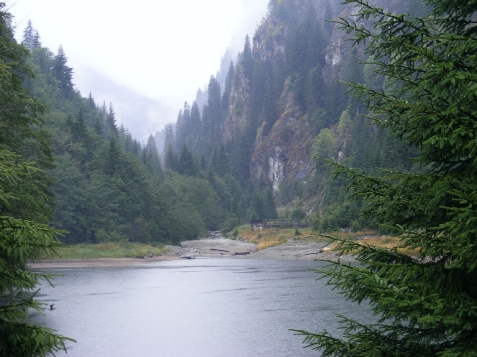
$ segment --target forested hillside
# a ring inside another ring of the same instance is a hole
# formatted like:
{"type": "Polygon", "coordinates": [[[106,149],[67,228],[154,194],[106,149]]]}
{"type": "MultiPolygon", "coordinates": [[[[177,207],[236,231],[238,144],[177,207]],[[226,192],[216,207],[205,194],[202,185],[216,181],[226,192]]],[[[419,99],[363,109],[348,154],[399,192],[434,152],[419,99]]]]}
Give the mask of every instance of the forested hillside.
{"type": "Polygon", "coordinates": [[[164,171],[152,135],[144,147],[131,135],[127,128],[117,126],[113,104],[96,103],[92,95],[87,98],[82,97],[75,89],[72,80],[73,69],[68,66],[67,57],[61,46],[55,54],[41,45],[41,38],[30,22],[25,30],[22,43],[31,52],[27,64],[34,74],[33,78],[25,77],[24,87],[44,105],[45,134],[51,144],[54,161],[48,168],[53,180],[51,191],[53,199],[49,208],[54,212],[52,225],[67,232],[62,239],[68,243],[119,241],[174,243],[187,239],[194,239],[206,234],[206,230],[214,230],[222,228],[225,221],[234,215],[240,195],[240,189],[232,177],[217,174],[194,160],[186,150],[174,160],[178,173],[168,170],[164,171]]]}
{"type": "MultiPolygon", "coordinates": [[[[216,78],[226,78],[221,84],[212,76],[208,86],[208,99],[202,109],[195,103],[204,102],[200,97],[191,106],[186,103],[175,124],[165,128],[166,168],[179,172],[170,159],[182,151],[190,152],[199,161],[209,164],[219,176],[230,173],[240,185],[246,198],[242,198],[242,210],[240,219],[271,218],[276,215],[260,208],[268,203],[253,198],[274,196],[280,215],[287,216],[298,210],[305,212],[314,219],[314,226],[318,231],[349,227],[357,229],[368,224],[358,217],[359,203],[349,203],[339,181],[331,179],[323,162],[317,161],[316,157],[342,162],[348,166],[368,171],[398,168],[412,171],[412,158],[417,152],[399,143],[397,139],[389,140],[386,132],[369,124],[366,118],[366,107],[347,94],[346,88],[340,81],[362,83],[379,91],[384,82],[384,76],[374,73],[372,64],[359,64],[371,60],[364,55],[364,48],[350,46],[346,34],[325,19],[352,19],[353,7],[341,5],[340,1],[324,0],[271,0],[268,7],[269,11],[252,38],[246,37],[243,50],[231,64],[226,75],[220,74],[216,78]]],[[[393,11],[418,12],[423,10],[422,0],[384,2],[376,0],[377,5],[390,7],[393,11]]]]}
{"type": "MultiPolygon", "coordinates": [[[[30,52],[28,63],[35,77],[25,77],[24,87],[45,106],[44,118],[55,161],[49,172],[53,179],[51,209],[54,213],[53,226],[68,232],[63,239],[70,243],[111,241],[172,242],[197,238],[209,230],[229,230],[252,219],[268,219],[284,216],[312,218],[315,230],[327,230],[349,227],[359,229],[369,224],[358,217],[360,202],[348,202],[342,183],[329,177],[327,167],[315,157],[338,161],[358,169],[375,171],[380,168],[413,170],[411,158],[416,154],[395,140],[388,140],[386,132],[369,124],[364,116],[367,108],[348,95],[340,81],[355,81],[379,90],[384,82],[384,77],[374,73],[371,64],[359,65],[367,60],[359,46],[351,49],[345,34],[324,19],[351,18],[352,8],[331,0],[271,0],[268,13],[252,38],[246,37],[243,50],[229,66],[228,71],[211,77],[206,93],[199,90],[195,103],[183,105],[176,123],[167,125],[161,134],[150,136],[144,148],[125,127],[117,127],[113,103],[96,103],[93,95],[83,98],[72,83],[73,69],[68,66],[67,57],[61,46],[56,53],[42,46],[40,37],[30,22],[24,32],[23,44],[30,52]]],[[[397,6],[401,10],[420,11],[420,0],[392,2],[387,6],[397,6]]]]}

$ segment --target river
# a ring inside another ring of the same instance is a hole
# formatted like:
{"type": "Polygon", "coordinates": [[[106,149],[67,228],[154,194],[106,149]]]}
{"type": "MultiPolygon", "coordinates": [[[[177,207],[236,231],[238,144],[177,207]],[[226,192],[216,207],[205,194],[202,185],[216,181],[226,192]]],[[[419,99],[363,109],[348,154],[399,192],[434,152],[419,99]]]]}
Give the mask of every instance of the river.
{"type": "Polygon", "coordinates": [[[196,259],[152,263],[146,266],[97,268],[50,269],[46,272],[63,275],[55,278],[55,289],[43,284],[38,300],[56,306],[53,311],[45,310],[45,317],[38,314],[31,316],[31,322],[54,328],[62,334],[76,339],[78,343],[68,343],[68,354],[61,353],[57,356],[84,357],[121,356],[206,357],[319,356],[319,352],[303,348],[302,338],[288,329],[304,329],[316,332],[324,330],[336,332],[336,319],[334,312],[354,317],[370,317],[369,307],[357,305],[347,301],[328,286],[324,280],[316,280],[318,275],[309,268],[319,268],[323,263],[311,261],[282,261],[235,259],[196,259]]]}

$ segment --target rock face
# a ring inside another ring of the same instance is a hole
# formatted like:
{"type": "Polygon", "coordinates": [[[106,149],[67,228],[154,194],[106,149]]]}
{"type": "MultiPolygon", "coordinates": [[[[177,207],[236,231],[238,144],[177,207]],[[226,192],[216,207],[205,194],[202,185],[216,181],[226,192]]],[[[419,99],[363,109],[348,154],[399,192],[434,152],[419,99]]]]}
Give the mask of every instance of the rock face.
{"type": "Polygon", "coordinates": [[[279,188],[279,184],[286,179],[293,179],[300,180],[312,169],[311,148],[314,137],[313,133],[310,129],[307,116],[303,114],[294,99],[293,94],[289,88],[289,82],[287,82],[280,100],[280,117],[272,128],[268,136],[262,137],[260,131],[257,136],[255,150],[252,157],[251,168],[252,179],[258,180],[261,177],[266,178],[276,192],[279,188]]]}
{"type": "MultiPolygon", "coordinates": [[[[350,52],[353,43],[349,39],[351,37],[339,28],[335,27],[331,35],[329,43],[325,55],[327,65],[324,69],[325,79],[331,80],[335,80],[338,78],[339,66],[342,62],[346,54],[350,52]]],[[[384,8],[396,13],[405,13],[409,5],[409,0],[369,0],[368,2],[371,6],[376,7],[384,8]]],[[[353,4],[348,4],[340,14],[339,17],[349,22],[355,21],[358,10],[353,4]]],[[[371,29],[372,23],[369,21],[361,21],[359,24],[371,29]]],[[[364,48],[360,47],[360,52],[363,52],[364,48]]]]}
{"type": "MultiPolygon", "coordinates": [[[[303,112],[293,93],[292,81],[289,77],[276,96],[280,96],[278,111],[274,114],[273,125],[265,130],[265,124],[251,114],[252,98],[252,78],[248,78],[239,60],[235,70],[234,80],[231,88],[226,118],[222,125],[222,141],[225,145],[251,128],[255,130],[253,121],[258,122],[255,143],[250,163],[250,176],[256,182],[262,178],[277,192],[282,181],[301,181],[315,169],[315,162],[312,156],[312,146],[318,130],[307,113],[303,112]]],[[[297,25],[270,13],[258,28],[253,39],[253,56],[260,59],[262,63],[266,63],[269,68],[273,68],[286,57],[285,45],[292,26],[297,25]]],[[[325,84],[334,83],[340,78],[340,70],[352,45],[347,34],[335,26],[330,35],[328,45],[324,51],[325,62],[322,66],[323,80],[325,84]]],[[[298,22],[305,17],[310,5],[316,6],[318,19],[323,20],[325,0],[295,0],[293,4],[295,12],[292,17],[298,22]]],[[[370,5],[386,8],[394,12],[405,12],[408,6],[408,0],[369,0],[370,5]]],[[[351,22],[355,20],[356,8],[350,4],[342,7],[337,0],[332,2],[335,12],[340,11],[339,17],[351,22]]],[[[344,143],[337,148],[336,159],[341,160],[344,154],[344,143]]],[[[369,28],[371,23],[363,21],[363,25],[369,28]]],[[[364,47],[358,49],[361,55],[364,51],[364,47]]],[[[338,133],[336,128],[332,128],[334,133],[338,133]]]]}
{"type": "Polygon", "coordinates": [[[232,87],[229,100],[230,103],[228,113],[224,123],[223,140],[226,143],[232,140],[233,137],[243,132],[248,126],[250,124],[248,120],[250,109],[250,103],[251,93],[249,80],[245,77],[243,69],[241,66],[237,66],[234,79],[234,84],[232,87]]]}

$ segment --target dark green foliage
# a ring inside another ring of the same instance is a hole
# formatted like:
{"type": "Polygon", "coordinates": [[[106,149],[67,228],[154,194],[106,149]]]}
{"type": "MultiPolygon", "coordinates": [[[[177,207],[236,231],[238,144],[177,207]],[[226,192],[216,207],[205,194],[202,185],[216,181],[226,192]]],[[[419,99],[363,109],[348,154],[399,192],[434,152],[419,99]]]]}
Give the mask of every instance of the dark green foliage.
{"type": "Polygon", "coordinates": [[[247,35],[245,39],[244,48],[240,58],[240,62],[243,68],[244,73],[246,78],[250,80],[252,79],[253,70],[254,66],[254,62],[252,56],[252,50],[249,36],[247,35]]]}
{"type": "Polygon", "coordinates": [[[167,148],[165,155],[165,167],[171,170],[176,171],[177,171],[178,165],[178,160],[177,156],[174,151],[172,147],[172,146],[169,145],[167,148]]]}
{"type": "Polygon", "coordinates": [[[114,109],[112,104],[111,102],[109,106],[109,110],[107,113],[105,117],[105,134],[106,138],[115,137],[119,136],[118,135],[118,130],[116,122],[114,109]]]}
{"type": "MultiPolygon", "coordinates": [[[[56,194],[53,226],[69,231],[61,240],[70,243],[114,241],[166,242],[198,237],[205,229],[201,216],[180,214],[181,210],[186,210],[181,192],[174,193],[172,198],[166,196],[172,192],[165,188],[164,175],[154,139],[150,136],[144,149],[125,127],[118,128],[112,104],[98,106],[91,95],[85,99],[73,90],[66,96],[62,95],[61,84],[55,74],[55,56],[45,48],[34,48],[29,63],[36,77],[26,82],[30,92],[49,105],[45,115],[47,127],[51,134],[57,167],[51,173],[55,180],[52,190],[56,194]],[[176,195],[179,208],[174,204],[176,195]]],[[[48,138],[42,130],[30,130],[22,120],[16,120],[16,127],[9,124],[0,136],[5,133],[5,143],[10,142],[19,153],[25,151],[33,161],[37,157],[38,166],[47,169],[51,168],[46,155],[53,155],[46,145],[48,138]],[[11,140],[20,135],[20,131],[31,140],[11,140]]],[[[52,212],[48,200],[42,201],[42,207],[36,207],[39,201],[28,198],[23,189],[18,202],[32,209],[21,212],[36,212],[36,216],[44,215],[43,221],[47,222],[48,214],[52,212]]],[[[30,100],[28,113],[41,112],[41,108],[36,101],[30,100]]],[[[175,138],[170,126],[166,130],[166,141],[173,146],[175,138]]],[[[192,111],[197,129],[200,124],[200,115],[197,106],[192,111]]],[[[49,177],[46,182],[35,178],[35,182],[44,184],[44,197],[52,196],[47,190],[49,177]]],[[[42,186],[38,184],[36,188],[39,194],[42,186]]],[[[22,55],[26,57],[27,52],[23,50],[22,55]]],[[[179,163],[177,156],[174,165],[179,163]]],[[[16,103],[10,100],[12,106],[16,103]]],[[[16,209],[12,204],[12,211],[16,209]]]]}
{"type": "Polygon", "coordinates": [[[72,79],[73,72],[72,68],[67,66],[67,58],[64,51],[62,46],[60,44],[57,54],[54,58],[54,62],[53,71],[55,77],[58,82],[58,86],[60,90],[63,97],[68,98],[72,95],[73,90],[73,86],[72,79]]]}
{"type": "Polygon", "coordinates": [[[229,109],[229,100],[232,88],[233,81],[235,72],[235,68],[233,62],[233,60],[230,64],[229,69],[226,76],[224,89],[222,101],[223,110],[225,114],[227,114],[229,109]]]}
{"type": "Polygon", "coordinates": [[[249,215],[251,219],[274,219],[278,218],[274,200],[273,195],[269,187],[263,188],[258,188],[253,192],[251,206],[249,215]]]}
{"type": "MultiPolygon", "coordinates": [[[[310,91],[316,91],[316,96],[319,96],[318,90],[320,85],[322,73],[318,69],[325,64],[324,51],[327,44],[327,37],[324,35],[322,25],[317,19],[316,10],[311,4],[306,12],[306,16],[289,36],[285,49],[287,73],[292,77],[292,88],[297,101],[303,109],[307,109],[306,101],[310,102],[310,91]],[[308,98],[305,100],[305,81],[309,75],[310,71],[314,71],[314,84],[308,80],[308,98]],[[312,88],[309,88],[311,84],[312,88]]],[[[311,97],[312,106],[316,106],[315,100],[320,100],[318,98],[311,97]]],[[[315,108],[307,108],[312,111],[315,108]]]]}
{"type": "Polygon", "coordinates": [[[42,118],[43,108],[37,100],[32,98],[22,84],[25,77],[31,78],[32,73],[26,65],[28,51],[14,41],[10,24],[10,15],[4,11],[5,4],[0,2],[0,337],[0,356],[45,356],[52,352],[64,350],[66,338],[58,335],[50,329],[32,325],[26,322],[30,308],[42,313],[42,304],[36,300],[36,287],[41,280],[50,278],[45,275],[32,272],[26,268],[27,261],[37,259],[42,252],[51,252],[60,244],[56,236],[61,233],[48,226],[51,215],[51,196],[50,189],[51,179],[43,170],[53,168],[51,151],[42,118]]]}
{"type": "Polygon", "coordinates": [[[180,154],[178,163],[177,168],[177,172],[182,175],[191,176],[196,176],[198,173],[197,160],[195,160],[192,154],[185,144],[184,145],[180,154]]]}
{"type": "Polygon", "coordinates": [[[298,219],[300,220],[305,218],[306,216],[306,215],[305,211],[301,208],[297,207],[291,213],[290,217],[294,219],[298,219]]]}
{"type": "Polygon", "coordinates": [[[476,174],[477,168],[476,151],[475,82],[477,39],[473,23],[477,9],[475,2],[448,0],[429,0],[425,2],[432,8],[431,15],[418,18],[389,13],[358,0],[351,1],[359,10],[357,21],[364,19],[378,19],[371,30],[342,20],[341,26],[354,36],[355,45],[366,41],[368,55],[372,56],[378,74],[387,75],[384,91],[377,91],[356,83],[350,84],[356,94],[363,99],[370,111],[373,124],[389,132],[391,136],[419,149],[416,161],[420,166],[420,173],[389,171],[375,176],[335,164],[334,173],[347,179],[353,197],[363,202],[363,214],[374,224],[392,232],[402,240],[399,248],[417,249],[417,257],[405,255],[395,248],[390,250],[374,248],[358,242],[337,239],[342,253],[352,252],[363,265],[356,267],[337,263],[321,271],[348,298],[359,303],[368,301],[377,317],[377,323],[366,325],[342,316],[343,338],[336,338],[325,332],[316,334],[304,333],[306,345],[321,350],[324,356],[477,356],[477,289],[474,283],[477,279],[476,174]]]}
{"type": "Polygon", "coordinates": [[[221,145],[219,150],[215,149],[211,161],[211,167],[214,172],[220,177],[223,177],[225,174],[230,173],[229,161],[223,145],[221,145]]]}
{"type": "Polygon", "coordinates": [[[184,104],[183,110],[180,111],[178,117],[176,124],[175,147],[176,151],[180,151],[185,143],[186,145],[186,140],[188,136],[192,133],[191,129],[191,109],[186,101],[184,104]]]}
{"type": "MultiPolygon", "coordinates": [[[[142,162],[149,170],[153,175],[162,176],[163,172],[161,163],[155,141],[154,137],[151,134],[148,139],[146,147],[143,149],[143,153],[142,162]]],[[[132,142],[130,136],[126,136],[127,140],[125,143],[125,150],[131,152],[132,152],[132,142]]]]}
{"type": "Polygon", "coordinates": [[[325,27],[329,34],[331,35],[334,25],[331,21],[334,20],[333,11],[330,0],[325,0],[324,7],[324,16],[326,23],[325,22],[325,27]]]}
{"type": "Polygon", "coordinates": [[[33,25],[32,27],[32,22],[29,20],[25,29],[24,30],[23,36],[22,45],[28,49],[28,50],[33,51],[33,50],[41,47],[40,37],[38,31],[34,30],[33,25]]]}

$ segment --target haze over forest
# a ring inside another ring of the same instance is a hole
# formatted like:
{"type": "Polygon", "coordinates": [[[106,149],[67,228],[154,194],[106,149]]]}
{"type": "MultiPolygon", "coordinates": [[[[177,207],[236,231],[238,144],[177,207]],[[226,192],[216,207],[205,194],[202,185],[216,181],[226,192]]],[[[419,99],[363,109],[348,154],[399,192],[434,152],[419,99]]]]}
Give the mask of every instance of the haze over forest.
{"type": "MultiPolygon", "coordinates": [[[[162,261],[152,269],[134,269],[146,280],[132,279],[123,287],[141,295],[137,305],[144,319],[120,304],[119,313],[104,309],[127,300],[103,283],[87,296],[107,295],[107,304],[93,304],[122,325],[129,319],[149,322],[157,344],[156,321],[148,311],[182,312],[181,322],[202,321],[199,316],[191,319],[184,306],[203,313],[196,301],[209,308],[215,333],[226,323],[233,329],[229,336],[239,340],[238,325],[256,334],[253,325],[264,312],[277,324],[276,311],[294,314],[295,302],[284,308],[291,294],[322,303],[330,291],[303,288],[298,265],[273,262],[274,272],[257,266],[256,258],[315,259],[326,257],[336,260],[317,272],[350,301],[366,305],[373,319],[334,318],[343,331],[338,339],[326,331],[293,330],[308,346],[321,351],[323,356],[378,356],[475,357],[477,353],[477,139],[476,84],[477,58],[476,3],[463,0],[307,0],[269,0],[265,15],[250,34],[241,33],[240,48],[226,50],[240,12],[259,3],[216,0],[190,1],[187,7],[140,0],[126,8],[109,2],[46,0],[29,9],[33,18],[21,17],[21,32],[8,11],[33,4],[28,0],[0,4],[0,356],[46,356],[73,341],[44,326],[55,326],[55,304],[49,303],[49,323],[30,324],[30,312],[45,316],[45,302],[54,295],[38,295],[39,281],[51,277],[29,267],[37,260],[56,257],[56,249],[80,255],[106,251],[126,257],[134,264],[156,258],[189,259],[204,257],[203,248],[214,252],[216,258],[251,258],[250,264],[209,264],[223,278],[213,279],[208,264],[178,264],[165,285],[162,261]],[[84,44],[104,66],[75,69],[73,44],[84,44]],[[239,311],[260,300],[248,294],[251,286],[267,297],[248,325],[239,311]],[[176,296],[191,298],[191,286],[197,287],[192,303],[181,304],[176,296]],[[185,92],[178,110],[164,93],[174,97],[185,92]],[[50,10],[52,17],[34,19],[35,10],[50,10]],[[239,275],[246,287],[227,285],[239,275]],[[276,292],[265,291],[271,281],[279,283],[276,292]],[[282,281],[290,283],[290,292],[279,287],[282,281]],[[169,287],[171,293],[164,302],[159,299],[169,287]],[[76,85],[95,88],[84,94],[76,85]],[[226,303],[213,303],[218,293],[226,303]],[[356,260],[358,264],[341,264],[345,259],[356,260]],[[157,299],[141,288],[154,289],[157,299]],[[206,79],[201,72],[210,65],[206,79]],[[218,306],[227,311],[217,315],[218,306]]],[[[68,301],[83,301],[84,284],[91,288],[89,273],[67,283],[68,301]]],[[[310,306],[304,309],[318,313],[322,322],[331,308],[310,306]]],[[[77,317],[97,318],[90,308],[76,310],[77,317]]],[[[287,354],[282,347],[270,354],[266,343],[261,355],[287,354]]],[[[260,335],[244,355],[255,355],[260,335]]],[[[118,269],[121,282],[133,269],[118,269]]],[[[177,333],[189,343],[189,334],[179,327],[177,333]]],[[[138,339],[120,339],[134,349],[138,339]]],[[[111,345],[96,337],[98,350],[111,345]]],[[[94,334],[83,321],[80,333],[94,334]]],[[[99,329],[119,338],[100,322],[99,329]]],[[[210,338],[212,348],[221,339],[210,338]]],[[[276,333],[267,334],[277,342],[276,333]]]]}
{"type": "MultiPolygon", "coordinates": [[[[339,182],[327,180],[327,170],[314,157],[322,157],[348,163],[357,168],[411,167],[409,159],[416,153],[404,149],[398,141],[388,140],[384,131],[368,126],[362,115],[366,109],[349,96],[338,80],[355,80],[373,87],[382,86],[382,77],[371,74],[371,67],[357,64],[365,58],[361,48],[352,49],[343,32],[324,20],[350,16],[350,7],[331,0],[303,0],[298,1],[270,1],[265,17],[255,25],[255,32],[242,38],[240,51],[225,50],[217,70],[192,98],[183,98],[180,110],[137,94],[96,71],[89,69],[83,72],[78,83],[96,88],[86,95],[76,90],[74,79],[75,68],[71,66],[66,48],[50,49],[43,44],[42,35],[32,19],[18,36],[31,53],[29,63],[36,77],[27,81],[27,88],[46,105],[46,124],[52,135],[56,168],[52,171],[55,181],[52,187],[55,194],[54,226],[69,232],[63,239],[71,243],[124,240],[144,242],[174,242],[199,237],[209,230],[230,230],[253,219],[267,219],[281,217],[306,218],[317,231],[352,227],[359,230],[368,224],[358,213],[360,202],[349,201],[339,182]],[[173,118],[163,130],[154,129],[164,118],[173,118]],[[131,126],[121,122],[120,115],[131,117],[131,126]]],[[[154,82],[155,68],[163,65],[160,61],[149,69],[149,82],[154,82]]],[[[195,56],[188,56],[187,65],[195,69],[195,56]]],[[[156,47],[170,56],[168,49],[157,42],[156,47]]],[[[257,6],[245,1],[244,6],[257,6]]]]}
{"type": "Polygon", "coordinates": [[[118,6],[115,1],[82,2],[50,0],[40,4],[34,0],[9,0],[6,5],[15,17],[13,21],[17,40],[21,41],[22,33],[29,19],[40,33],[44,45],[55,51],[62,45],[68,55],[69,65],[74,68],[73,79],[76,88],[86,97],[91,91],[98,102],[115,103],[118,122],[128,127],[137,139],[144,142],[149,134],[153,134],[167,123],[174,122],[185,100],[192,101],[198,88],[204,88],[210,76],[219,70],[221,57],[229,50],[235,55],[240,49],[246,34],[252,35],[261,19],[266,13],[267,0],[236,0],[225,3],[214,0],[200,2],[162,3],[152,4],[146,1],[138,1],[127,6],[118,6]],[[83,26],[84,18],[88,18],[88,27],[83,26]],[[128,44],[128,50],[124,51],[125,40],[128,44]],[[88,9],[95,8],[93,15],[88,9]],[[70,13],[77,14],[71,19],[70,13]]]}

